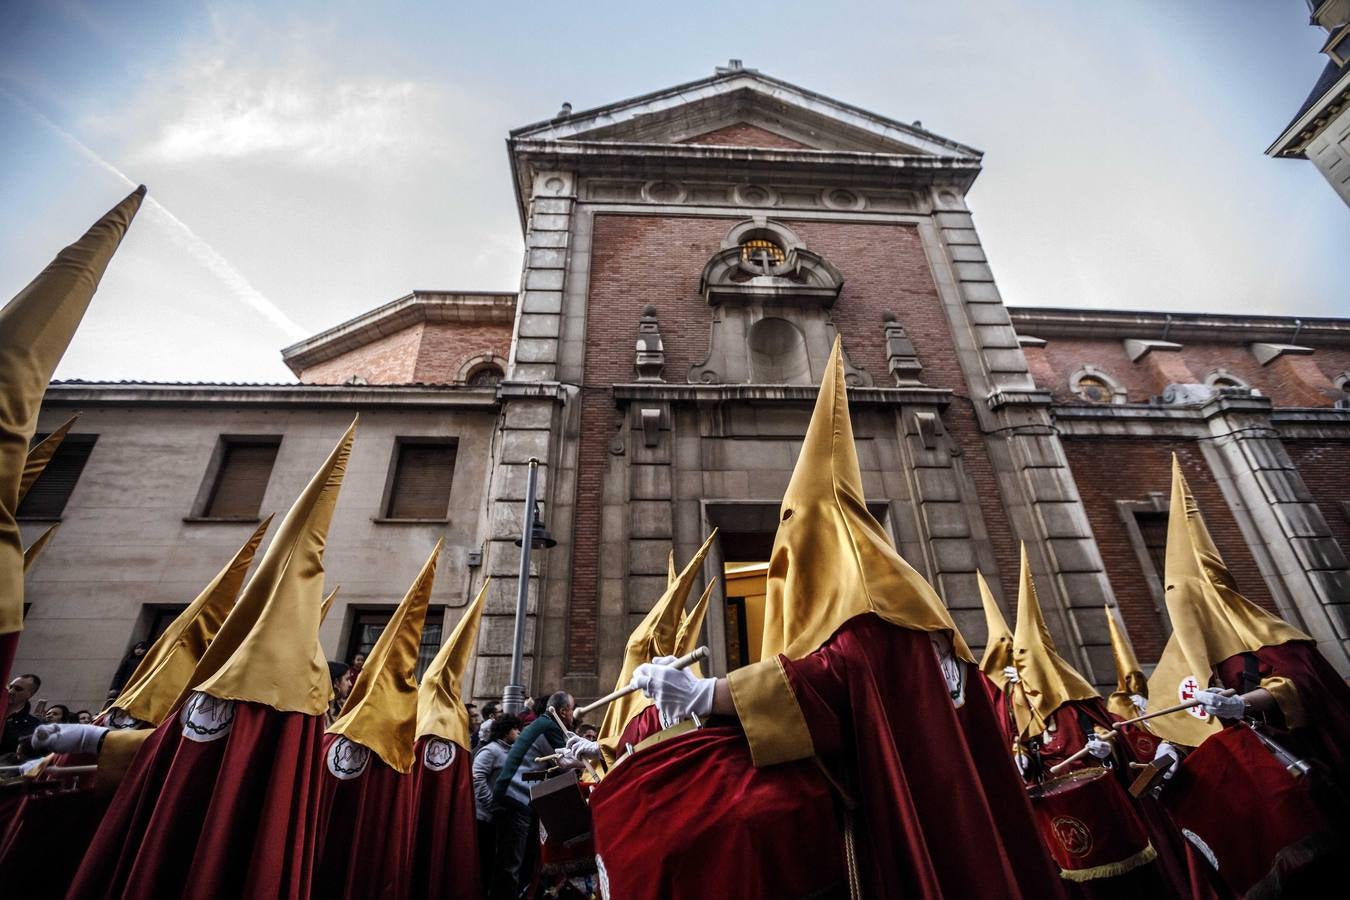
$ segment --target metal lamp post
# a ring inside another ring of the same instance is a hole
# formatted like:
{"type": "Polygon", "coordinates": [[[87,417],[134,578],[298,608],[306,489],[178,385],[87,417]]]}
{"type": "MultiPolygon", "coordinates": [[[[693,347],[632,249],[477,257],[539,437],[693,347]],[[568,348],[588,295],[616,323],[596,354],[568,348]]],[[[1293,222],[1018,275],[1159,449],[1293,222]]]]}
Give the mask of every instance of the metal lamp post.
{"type": "Polygon", "coordinates": [[[515,715],[522,712],[527,691],[522,682],[523,653],[530,573],[531,549],[547,549],[556,545],[557,541],[551,537],[545,527],[536,506],[538,460],[532,457],[528,462],[526,493],[523,522],[528,522],[528,536],[524,535],[513,542],[521,548],[513,639],[513,648],[509,682],[503,689],[502,707],[505,713],[515,715]]]}

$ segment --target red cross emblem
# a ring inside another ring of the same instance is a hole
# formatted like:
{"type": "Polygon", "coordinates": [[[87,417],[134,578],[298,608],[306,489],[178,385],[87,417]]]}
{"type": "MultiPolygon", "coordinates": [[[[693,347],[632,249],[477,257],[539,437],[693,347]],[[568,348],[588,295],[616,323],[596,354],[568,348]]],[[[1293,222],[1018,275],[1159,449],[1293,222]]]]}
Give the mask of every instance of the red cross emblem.
{"type": "MultiPolygon", "coordinates": [[[[1195,676],[1187,676],[1180,683],[1178,690],[1178,697],[1180,701],[1185,702],[1193,700],[1202,688],[1195,676]]],[[[1187,710],[1190,715],[1202,720],[1209,720],[1209,714],[1201,707],[1197,706],[1187,710]]]]}

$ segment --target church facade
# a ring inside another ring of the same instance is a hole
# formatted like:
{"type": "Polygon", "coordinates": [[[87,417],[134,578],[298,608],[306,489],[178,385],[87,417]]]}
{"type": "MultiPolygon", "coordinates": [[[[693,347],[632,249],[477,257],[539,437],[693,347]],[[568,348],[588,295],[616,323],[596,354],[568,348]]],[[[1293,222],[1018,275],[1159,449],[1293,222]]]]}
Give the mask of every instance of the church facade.
{"type": "Polygon", "coordinates": [[[831,344],[841,337],[867,502],[903,555],[937,587],[972,647],[985,641],[976,571],[983,572],[1010,613],[1015,600],[1019,541],[1026,544],[1048,622],[1061,652],[1098,685],[1115,684],[1104,607],[1118,605],[1144,662],[1155,661],[1168,632],[1161,580],[1171,453],[1177,453],[1241,590],[1313,636],[1328,659],[1350,673],[1350,496],[1343,477],[1350,454],[1350,319],[1006,307],[965,199],[983,164],[979,150],[733,64],[702,80],[519,128],[508,136],[514,191],[527,246],[517,295],[418,291],[282,351],[296,385],[53,384],[43,410],[43,432],[81,410],[67,462],[23,521],[29,541],[55,518],[62,526],[29,577],[28,620],[15,671],[38,671],[52,700],[94,703],[124,650],[195,593],[267,512],[282,510],[355,412],[362,420],[326,556],[329,583],[342,589],[321,635],[334,659],[366,647],[441,533],[448,536],[424,644],[429,655],[485,578],[492,578],[471,686],[477,698],[498,697],[509,670],[527,467],[540,462],[539,512],[558,546],[533,555],[526,633],[526,686],[593,697],[612,689],[629,630],[664,590],[670,550],[682,565],[715,526],[720,532],[702,577],[714,587],[705,635],[718,673],[755,658],[756,574],[768,558],[779,509],[831,344]]]}

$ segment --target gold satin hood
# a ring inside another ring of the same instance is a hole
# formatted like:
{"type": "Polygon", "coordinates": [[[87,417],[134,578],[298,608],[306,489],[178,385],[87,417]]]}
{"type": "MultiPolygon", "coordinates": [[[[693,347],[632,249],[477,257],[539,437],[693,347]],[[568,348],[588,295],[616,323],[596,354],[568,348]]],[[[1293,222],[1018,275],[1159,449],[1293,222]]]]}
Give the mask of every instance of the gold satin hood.
{"type": "MultiPolygon", "coordinates": [[[[677,655],[677,637],[687,601],[718,532],[714,529],[691,560],[669,585],[630,636],[626,644],[624,661],[615,684],[616,690],[629,684],[637,667],[658,657],[677,655]]],[[[616,751],[619,739],[629,722],[652,703],[642,692],[634,692],[611,702],[607,707],[599,729],[599,742],[611,751],[616,751]]]]}
{"type": "Polygon", "coordinates": [[[74,423],[79,418],[78,414],[69,418],[29,451],[26,458],[19,488],[19,501],[22,502],[33,484],[45,469],[74,423]]]}
{"type": "Polygon", "coordinates": [[[22,569],[25,576],[42,553],[61,523],[57,522],[48,527],[29,547],[24,550],[22,569]]]}
{"type": "Polygon", "coordinates": [[[292,711],[317,716],[326,713],[332,693],[331,676],[318,638],[323,592],[323,553],[358,422],[354,421],[285,516],[258,567],[195,670],[185,691],[197,690],[221,699],[259,703],[280,711],[292,711]]]}
{"type": "Polygon", "coordinates": [[[35,432],[40,405],[54,371],[67,348],[112,257],[141,204],[145,191],[143,185],[98,220],[80,240],[62,250],[43,271],[0,310],[0,635],[18,632],[23,628],[23,545],[16,518],[30,443],[35,432]]]}
{"type": "Polygon", "coordinates": [[[476,647],[480,623],[491,581],[487,578],[474,600],[465,610],[451,635],[435,657],[424,675],[418,691],[415,741],[428,735],[454,742],[466,751],[472,746],[469,715],[462,698],[462,680],[476,647]]]}
{"type": "Polygon", "coordinates": [[[1021,548],[1020,579],[1017,615],[1013,643],[1013,658],[1020,680],[1018,693],[1024,702],[1014,702],[1013,707],[1020,735],[1025,737],[1045,730],[1054,712],[1066,702],[1097,698],[1100,694],[1070,664],[1058,655],[1042,614],[1029,566],[1026,548],[1024,543],[1021,548]]]}
{"type": "Polygon", "coordinates": [[[110,707],[122,709],[136,719],[156,727],[173,712],[173,705],[190,679],[199,661],[234,605],[260,543],[274,517],[268,516],[258,527],[246,542],[188,606],[172,622],[146,652],[136,669],[110,707]]]}
{"type": "Polygon", "coordinates": [[[975,661],[939,595],[896,551],[884,529],[867,510],[849,413],[840,339],[836,338],[822,381],[810,424],[781,506],[780,519],[768,570],[761,658],[768,659],[779,653],[796,660],[818,649],[846,621],[868,611],[893,624],[913,630],[945,632],[951,639],[955,654],[967,662],[975,661]]]}
{"type": "Polygon", "coordinates": [[[417,720],[418,692],[416,669],[427,608],[433,588],[436,563],[443,544],[440,539],[372,648],[339,717],[326,731],[330,734],[342,735],[376,753],[389,767],[406,775],[411,769],[414,757],[414,733],[417,720]]]}
{"type": "MultiPolygon", "coordinates": [[[[1237,654],[1295,640],[1311,640],[1307,635],[1238,594],[1235,582],[1213,542],[1174,454],[1164,577],[1165,599],[1173,630],[1157,667],[1148,682],[1150,702],[1168,706],[1209,685],[1215,665],[1237,654]]],[[[1149,720],[1151,729],[1169,741],[1195,747],[1219,727],[1212,717],[1204,720],[1184,712],[1149,720]]]]}
{"type": "Polygon", "coordinates": [[[326,618],[332,607],[336,597],[341,589],[341,585],[337,585],[322,601],[321,606],[320,620],[321,624],[326,618]]]}
{"type": "Polygon", "coordinates": [[[1117,677],[1117,687],[1107,699],[1108,710],[1124,719],[1131,718],[1139,714],[1131,699],[1131,695],[1136,694],[1148,698],[1147,680],[1138,661],[1124,625],[1120,618],[1120,612],[1107,605],[1105,609],[1117,677]]]}
{"type": "Polygon", "coordinates": [[[980,665],[981,671],[1002,691],[1006,689],[1007,680],[1003,670],[1013,665],[1013,634],[1006,622],[1005,618],[982,573],[977,570],[976,574],[978,588],[981,596],[987,627],[987,643],[980,665]]]}

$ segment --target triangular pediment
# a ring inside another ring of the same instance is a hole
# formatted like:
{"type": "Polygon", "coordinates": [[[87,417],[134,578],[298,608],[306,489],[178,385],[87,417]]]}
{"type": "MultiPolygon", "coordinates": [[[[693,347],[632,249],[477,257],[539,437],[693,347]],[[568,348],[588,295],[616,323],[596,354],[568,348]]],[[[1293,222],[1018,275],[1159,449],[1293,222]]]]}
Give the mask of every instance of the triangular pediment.
{"type": "Polygon", "coordinates": [[[928,155],[978,160],[980,151],[924,130],[920,125],[895,121],[748,69],[721,69],[712,77],[585,111],[573,112],[565,108],[556,118],[512,131],[512,140],[575,141],[679,145],[684,144],[719,145],[771,150],[847,151],[904,155],[928,155]]]}

